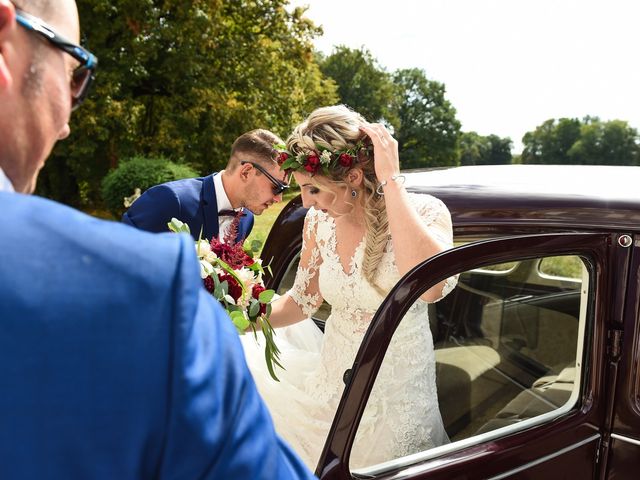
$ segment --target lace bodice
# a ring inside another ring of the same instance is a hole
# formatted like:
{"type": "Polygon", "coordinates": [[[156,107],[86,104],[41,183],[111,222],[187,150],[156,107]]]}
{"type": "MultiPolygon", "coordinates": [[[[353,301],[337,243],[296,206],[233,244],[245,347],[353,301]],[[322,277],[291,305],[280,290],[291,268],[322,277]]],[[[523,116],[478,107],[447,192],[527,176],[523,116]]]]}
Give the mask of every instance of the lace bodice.
{"type": "MultiPolygon", "coordinates": [[[[383,296],[364,279],[361,271],[364,253],[364,238],[358,245],[349,262],[341,261],[337,253],[335,221],[328,215],[311,207],[306,216],[303,237],[303,246],[300,263],[294,285],[289,293],[302,310],[305,316],[311,316],[319,307],[324,299],[332,306],[332,310],[356,315],[361,320],[357,326],[366,328],[371,317],[383,300],[383,296]],[[344,263],[350,265],[347,272],[343,267],[344,263]]],[[[452,235],[448,210],[440,200],[428,195],[409,195],[410,200],[433,236],[446,246],[452,246],[452,235]]],[[[385,291],[389,291],[400,277],[395,261],[392,242],[390,238],[378,269],[376,281],[385,291]]],[[[453,280],[444,288],[443,297],[455,284],[453,280]]]]}

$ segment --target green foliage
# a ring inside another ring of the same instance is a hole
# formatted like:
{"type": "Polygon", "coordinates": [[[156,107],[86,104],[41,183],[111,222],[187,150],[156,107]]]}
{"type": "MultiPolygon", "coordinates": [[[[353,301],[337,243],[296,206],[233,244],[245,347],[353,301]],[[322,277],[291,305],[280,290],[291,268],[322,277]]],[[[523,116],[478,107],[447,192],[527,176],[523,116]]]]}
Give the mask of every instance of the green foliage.
{"type": "Polygon", "coordinates": [[[396,93],[392,108],[394,120],[395,137],[398,141],[402,168],[415,168],[456,165],[458,160],[457,147],[460,130],[460,123],[456,118],[456,110],[449,101],[445,99],[445,88],[443,84],[429,79],[421,69],[405,69],[396,71],[393,77],[396,93]]]}
{"type": "Polygon", "coordinates": [[[338,46],[333,50],[332,54],[325,58],[321,58],[320,63],[321,71],[337,83],[340,101],[361,114],[369,121],[387,121],[391,118],[389,109],[394,95],[394,87],[391,76],[380,66],[368,50],[363,47],[357,50],[342,46],[338,46]]]}
{"type": "Polygon", "coordinates": [[[456,117],[456,111],[446,98],[444,85],[428,79],[423,71],[419,69],[396,70],[392,75],[385,71],[365,48],[356,50],[343,46],[338,46],[329,57],[320,59],[320,65],[323,72],[334,80],[338,86],[340,101],[362,114],[367,120],[385,123],[391,127],[399,144],[401,168],[418,168],[436,166],[457,165],[457,146],[460,129],[460,124],[456,117]]]}
{"type": "Polygon", "coordinates": [[[102,195],[106,206],[115,217],[119,218],[125,210],[124,198],[132,195],[137,187],[143,192],[153,186],[169,181],[185,178],[197,177],[199,175],[193,169],[185,165],[177,164],[164,158],[150,158],[138,156],[122,161],[117,168],[111,171],[102,181],[102,195]]]}
{"type": "Polygon", "coordinates": [[[523,138],[523,143],[524,147],[521,158],[523,164],[567,164],[572,163],[568,158],[567,153],[571,147],[580,137],[580,121],[576,119],[562,118],[558,120],[550,119],[536,128],[534,132],[527,132],[523,138]]]}
{"type": "Polygon", "coordinates": [[[483,136],[479,135],[475,132],[463,132],[460,137],[460,143],[459,148],[461,165],[489,165],[508,164],[512,163],[511,147],[512,145],[510,138],[501,138],[496,135],[483,136]]]}
{"type": "Polygon", "coordinates": [[[231,144],[239,134],[255,128],[266,128],[284,136],[313,109],[336,101],[335,84],[321,75],[313,53],[312,41],[321,31],[303,16],[304,9],[286,10],[287,0],[242,0],[231,2],[218,0],[77,0],[82,29],[86,37],[84,44],[99,57],[99,67],[93,89],[84,106],[74,114],[71,137],[57,146],[52,159],[44,170],[41,193],[69,203],[98,201],[100,180],[124,158],[140,155],[152,157],[162,156],[192,165],[201,172],[216,171],[226,164],[231,144]],[[87,198],[77,199],[81,191],[87,198]]]}
{"type": "Polygon", "coordinates": [[[640,137],[636,129],[629,126],[627,122],[619,120],[604,122],[595,117],[587,117],[582,120],[562,118],[558,120],[551,119],[538,126],[534,132],[528,132],[523,139],[524,149],[522,155],[522,163],[567,164],[614,165],[640,165],[640,137]]]}
{"type": "Polygon", "coordinates": [[[619,120],[615,120],[607,122],[602,122],[595,120],[581,126],[580,139],[573,144],[567,154],[573,163],[589,165],[605,164],[612,165],[640,165],[640,138],[637,131],[629,126],[627,122],[619,120]]]}

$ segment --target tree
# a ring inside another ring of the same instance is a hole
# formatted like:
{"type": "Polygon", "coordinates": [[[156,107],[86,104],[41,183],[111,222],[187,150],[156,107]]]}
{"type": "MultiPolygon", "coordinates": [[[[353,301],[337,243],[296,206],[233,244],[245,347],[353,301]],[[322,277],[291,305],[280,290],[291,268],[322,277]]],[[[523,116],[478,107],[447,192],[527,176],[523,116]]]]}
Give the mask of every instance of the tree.
{"type": "Polygon", "coordinates": [[[521,158],[523,164],[567,164],[572,163],[568,156],[568,151],[579,138],[581,122],[577,119],[562,118],[558,120],[550,119],[536,128],[534,132],[528,132],[523,136],[523,143],[524,147],[521,158]]]}
{"type": "Polygon", "coordinates": [[[562,118],[558,120],[552,119],[546,121],[533,132],[528,132],[523,139],[524,149],[522,155],[522,163],[569,164],[630,165],[640,165],[640,138],[636,129],[631,128],[626,121],[616,120],[603,122],[596,117],[586,117],[582,120],[562,118]]]}
{"type": "Polygon", "coordinates": [[[604,122],[596,120],[582,125],[580,139],[570,148],[568,155],[572,163],[590,165],[640,165],[640,148],[638,132],[629,126],[627,122],[619,120],[604,122]]]}
{"type": "Polygon", "coordinates": [[[69,203],[89,203],[97,200],[100,182],[109,169],[117,166],[119,159],[137,155],[168,158],[175,162],[189,164],[202,174],[219,169],[226,163],[231,144],[238,135],[253,128],[267,128],[283,136],[312,109],[336,101],[336,85],[322,76],[313,53],[312,40],[321,30],[303,16],[303,9],[286,10],[287,0],[244,0],[233,2],[213,0],[79,0],[78,5],[87,47],[99,57],[99,69],[94,88],[86,103],[73,117],[73,136],[58,145],[44,172],[39,192],[69,203]]]}
{"type": "Polygon", "coordinates": [[[445,88],[443,84],[428,79],[422,69],[401,69],[394,73],[393,78],[396,89],[392,106],[393,125],[399,145],[401,164],[402,168],[416,168],[453,165],[457,164],[457,145],[460,132],[460,123],[456,118],[456,111],[449,101],[445,99],[445,88]]]}
{"type": "Polygon", "coordinates": [[[512,162],[511,148],[512,144],[510,138],[502,138],[496,135],[492,134],[488,136],[481,136],[474,132],[465,132],[461,134],[459,147],[460,155],[460,165],[486,165],[509,164],[512,162]]]}
{"type": "Polygon", "coordinates": [[[337,46],[328,57],[320,59],[320,68],[323,73],[334,80],[337,85],[338,93],[341,102],[363,115],[368,121],[389,121],[389,109],[394,93],[394,86],[390,75],[384,70],[364,47],[358,50],[349,48],[345,46],[337,46]]]}

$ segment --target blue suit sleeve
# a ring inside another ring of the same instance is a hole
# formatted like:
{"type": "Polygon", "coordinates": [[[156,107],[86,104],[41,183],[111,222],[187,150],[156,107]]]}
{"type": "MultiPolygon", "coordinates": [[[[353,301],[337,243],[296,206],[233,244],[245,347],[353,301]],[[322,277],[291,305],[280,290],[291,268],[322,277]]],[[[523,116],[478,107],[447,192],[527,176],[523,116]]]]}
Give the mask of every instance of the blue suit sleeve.
{"type": "Polygon", "coordinates": [[[180,218],[181,207],[179,198],[173,190],[166,185],[162,184],[153,187],[144,192],[131,206],[124,214],[122,218],[122,222],[143,230],[156,233],[169,231],[167,224],[173,217],[180,218]]]}
{"type": "Polygon", "coordinates": [[[308,479],[315,478],[290,449],[276,434],[270,416],[257,390],[246,364],[237,332],[223,309],[201,286],[197,263],[194,257],[192,240],[184,235],[183,250],[187,250],[187,261],[182,261],[175,281],[176,305],[172,362],[170,404],[166,443],[160,479],[308,479]]]}

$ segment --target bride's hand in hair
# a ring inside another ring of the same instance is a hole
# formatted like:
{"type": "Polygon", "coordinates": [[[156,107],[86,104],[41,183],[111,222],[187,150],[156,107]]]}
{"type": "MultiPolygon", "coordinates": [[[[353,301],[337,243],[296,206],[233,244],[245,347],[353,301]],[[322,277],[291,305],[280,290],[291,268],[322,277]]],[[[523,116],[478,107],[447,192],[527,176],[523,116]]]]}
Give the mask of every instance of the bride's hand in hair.
{"type": "Polygon", "coordinates": [[[379,182],[389,182],[394,175],[398,175],[400,170],[399,164],[398,143],[393,137],[384,125],[377,123],[375,124],[369,124],[360,127],[362,131],[368,135],[372,142],[374,153],[375,162],[374,164],[375,172],[379,182]]]}

